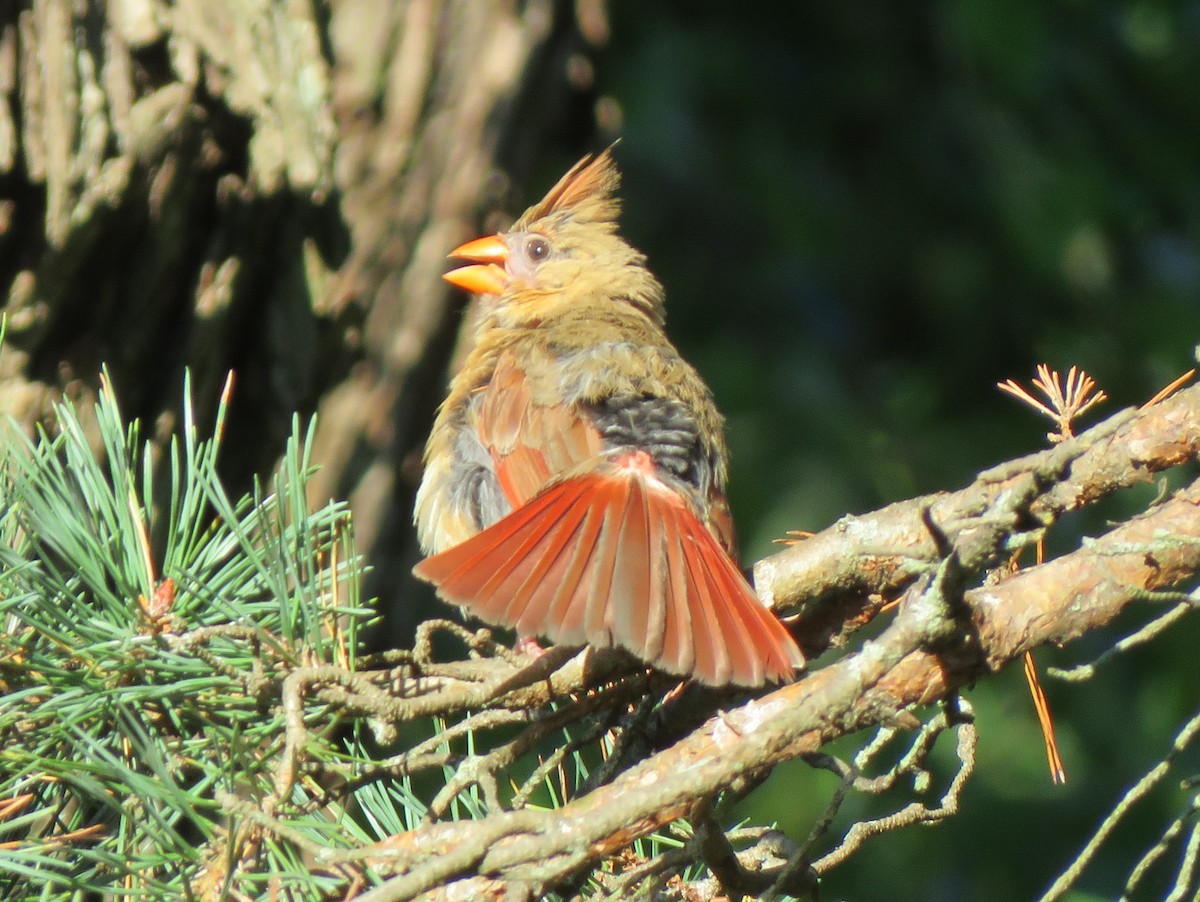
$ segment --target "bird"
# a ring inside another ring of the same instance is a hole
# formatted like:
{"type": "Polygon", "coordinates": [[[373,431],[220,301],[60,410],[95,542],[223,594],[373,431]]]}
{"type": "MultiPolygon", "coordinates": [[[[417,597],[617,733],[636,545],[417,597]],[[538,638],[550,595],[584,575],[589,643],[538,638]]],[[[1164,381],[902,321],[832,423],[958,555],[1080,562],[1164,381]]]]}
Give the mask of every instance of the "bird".
{"type": "Polygon", "coordinates": [[[645,257],[617,233],[619,176],[611,148],[580,160],[506,231],[464,243],[448,255],[466,263],[443,277],[479,297],[470,348],[434,420],[413,514],[424,558],[413,569],[443,600],[490,624],[563,645],[623,648],[656,670],[707,685],[753,687],[792,680],[805,659],[787,628],[760,600],[735,562],[735,535],[725,490],[728,466],[723,421],[707,385],[665,335],[664,289],[647,267],[645,257]]]}

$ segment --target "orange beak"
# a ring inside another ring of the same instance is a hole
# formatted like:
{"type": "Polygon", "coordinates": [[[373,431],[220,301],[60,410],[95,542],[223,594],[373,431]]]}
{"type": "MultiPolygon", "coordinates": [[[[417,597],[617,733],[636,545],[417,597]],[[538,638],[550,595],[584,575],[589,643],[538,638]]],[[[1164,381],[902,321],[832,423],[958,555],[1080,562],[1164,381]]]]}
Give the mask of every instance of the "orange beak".
{"type": "Polygon", "coordinates": [[[503,267],[508,257],[508,248],[497,234],[468,242],[454,249],[448,257],[471,261],[473,265],[460,267],[444,274],[443,278],[452,284],[477,294],[501,294],[508,284],[508,275],[503,267]]]}

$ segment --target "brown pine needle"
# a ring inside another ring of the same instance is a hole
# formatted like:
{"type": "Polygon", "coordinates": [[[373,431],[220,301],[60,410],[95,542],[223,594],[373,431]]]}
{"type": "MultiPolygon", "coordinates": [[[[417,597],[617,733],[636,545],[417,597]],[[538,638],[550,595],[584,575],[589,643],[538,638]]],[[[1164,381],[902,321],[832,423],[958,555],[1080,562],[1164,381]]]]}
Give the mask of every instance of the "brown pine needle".
{"type": "Polygon", "coordinates": [[[566,805],[570,800],[570,787],[568,783],[563,762],[560,759],[557,769],[557,776],[558,776],[561,805],[566,805]]]}
{"type": "Polygon", "coordinates": [[[787,538],[777,538],[772,540],[774,544],[796,545],[815,535],[813,532],[801,530],[787,530],[786,534],[787,538]]]}
{"type": "MultiPolygon", "coordinates": [[[[1032,652],[1027,651],[1024,656],[1024,671],[1040,726],[1052,781],[1059,786],[1066,782],[1065,767],[1058,749],[1050,708],[1044,692],[1041,687],[1032,652]]],[[[1008,577],[1020,570],[1019,559],[1021,552],[1017,551],[1003,570],[1008,577]]],[[[1040,539],[1035,546],[1035,564],[1039,565],[1044,562],[1044,542],[1040,539]]]]}
{"type": "Polygon", "coordinates": [[[235,372],[231,369],[227,374],[218,402],[218,410],[216,422],[214,426],[214,440],[219,444],[224,435],[225,419],[235,385],[235,372]]]}
{"type": "Polygon", "coordinates": [[[1050,773],[1054,783],[1060,785],[1066,782],[1065,768],[1057,745],[1052,718],[1046,697],[1041,687],[1032,653],[1027,651],[1024,656],[1024,670],[1042,732],[1050,773]]]}
{"type": "Polygon", "coordinates": [[[10,799],[0,800],[0,821],[7,820],[25,811],[31,802],[33,802],[35,797],[33,793],[25,793],[10,799]]]}
{"type": "Polygon", "coordinates": [[[1009,379],[997,384],[1000,389],[1012,395],[1054,421],[1058,428],[1057,432],[1048,433],[1047,437],[1053,444],[1074,436],[1072,424],[1075,419],[1097,404],[1108,399],[1104,390],[1097,390],[1095,381],[1085,372],[1072,365],[1068,371],[1065,382],[1058,371],[1051,370],[1047,364],[1037,364],[1037,377],[1032,380],[1032,385],[1047,399],[1048,404],[1043,402],[1014,380],[1009,379]]]}
{"type": "MultiPolygon", "coordinates": [[[[75,843],[100,839],[104,836],[105,827],[101,824],[95,824],[90,826],[66,833],[41,837],[39,843],[45,847],[52,848],[75,843]]],[[[0,843],[0,849],[5,851],[18,849],[27,844],[27,840],[14,840],[0,843]]]]}
{"type": "Polygon", "coordinates": [[[1197,370],[1193,368],[1183,375],[1178,378],[1162,389],[1140,407],[1139,410],[1145,410],[1164,400],[1193,378],[1197,370]]]}

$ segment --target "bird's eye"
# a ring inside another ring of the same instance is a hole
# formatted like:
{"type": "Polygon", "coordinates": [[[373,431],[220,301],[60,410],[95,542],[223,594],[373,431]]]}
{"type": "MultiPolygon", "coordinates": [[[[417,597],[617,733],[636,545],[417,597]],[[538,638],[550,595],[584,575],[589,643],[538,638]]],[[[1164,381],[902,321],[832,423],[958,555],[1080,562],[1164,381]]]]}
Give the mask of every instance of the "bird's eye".
{"type": "Polygon", "coordinates": [[[551,250],[549,242],[544,238],[540,236],[532,236],[525,242],[525,253],[529,260],[535,263],[539,263],[548,257],[551,250]]]}

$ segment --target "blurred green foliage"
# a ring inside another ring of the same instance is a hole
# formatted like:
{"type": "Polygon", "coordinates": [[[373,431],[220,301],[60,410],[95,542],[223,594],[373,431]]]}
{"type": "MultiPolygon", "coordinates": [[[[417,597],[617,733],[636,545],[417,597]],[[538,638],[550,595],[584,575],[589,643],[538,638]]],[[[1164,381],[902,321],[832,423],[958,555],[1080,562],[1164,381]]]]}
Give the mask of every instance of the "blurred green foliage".
{"type": "MultiPolygon", "coordinates": [[[[1028,380],[1037,362],[1085,368],[1113,398],[1099,415],[1142,401],[1190,367],[1200,328],[1200,2],[1039,1],[810,4],[614,1],[610,49],[597,67],[600,90],[620,104],[626,231],[667,286],[671,334],[710,381],[728,418],[733,456],[732,498],[747,560],[765,554],[784,529],[820,529],[847,511],[864,511],[913,494],[958,487],[984,466],[1044,446],[1048,423],[994,389],[998,379],[1028,380]]],[[[1028,693],[1016,669],[973,692],[982,731],[981,766],[952,825],[877,839],[826,884],[823,899],[1029,899],[1047,887],[1126,786],[1165,752],[1172,733],[1200,699],[1194,668],[1195,625],[1187,625],[1163,641],[1108,668],[1092,684],[1048,684],[1070,778],[1065,788],[1051,786],[1028,693]]],[[[1170,781],[1112,841],[1080,889],[1114,899],[1131,865],[1183,803],[1177,781],[1170,781]]],[[[755,819],[776,818],[802,837],[833,781],[799,766],[780,773],[749,802],[755,819]]],[[[1063,526],[1052,539],[1061,548],[1146,503],[1152,490],[1114,501],[1109,509],[1063,526]]],[[[1038,655],[1042,665],[1088,659],[1119,634],[1038,655]]],[[[530,195],[538,195],[567,161],[552,161],[530,195]]]]}

